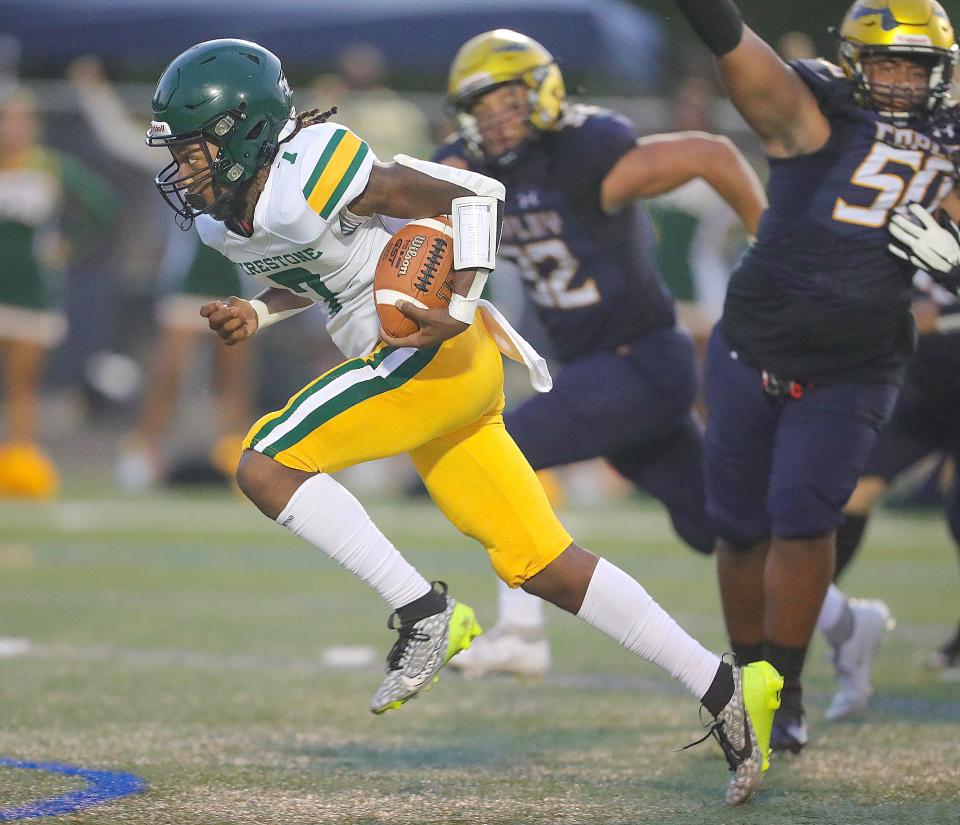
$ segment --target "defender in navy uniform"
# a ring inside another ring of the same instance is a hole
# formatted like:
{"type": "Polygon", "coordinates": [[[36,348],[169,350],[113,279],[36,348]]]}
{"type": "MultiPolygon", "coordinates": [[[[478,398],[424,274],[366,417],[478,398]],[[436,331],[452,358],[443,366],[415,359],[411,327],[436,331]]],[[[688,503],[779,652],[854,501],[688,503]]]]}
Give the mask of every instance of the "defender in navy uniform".
{"type": "MultiPolygon", "coordinates": [[[[562,76],[548,51],[536,41],[510,30],[497,30],[475,37],[462,46],[451,67],[448,92],[459,118],[459,134],[436,152],[434,159],[496,177],[507,189],[500,255],[515,263],[562,365],[551,393],[532,398],[505,416],[507,429],[536,470],[602,456],[628,480],[665,503],[677,534],[696,551],[710,554],[715,539],[706,517],[703,489],[701,432],[690,411],[698,386],[691,338],[676,325],[673,299],[660,279],[653,258],[654,240],[649,217],[637,200],[665,192],[701,176],[734,208],[752,234],[766,205],[761,184],[741,154],[724,138],[693,132],[639,139],[628,119],[608,110],[566,103],[562,76]]],[[[460,658],[459,669],[476,674],[492,670],[539,675],[549,666],[549,651],[543,632],[542,601],[501,585],[499,624],[460,658]]]]}
{"type": "MultiPolygon", "coordinates": [[[[846,509],[846,518],[838,534],[838,571],[850,561],[861,540],[872,505],[895,476],[924,455],[937,451],[952,457],[955,472],[947,498],[946,514],[950,532],[960,550],[960,477],[955,473],[960,464],[960,420],[956,414],[960,404],[960,300],[960,227],[941,212],[935,216],[915,203],[892,218],[889,229],[893,237],[890,250],[929,274],[937,282],[925,284],[931,300],[913,305],[922,337],[891,421],[881,434],[864,475],[846,509]]],[[[960,672],[960,628],[956,634],[926,660],[931,670],[944,670],[947,679],[960,672]]],[[[944,131],[960,136],[960,107],[952,106],[945,113],[944,131]]]]}
{"type": "MultiPolygon", "coordinates": [[[[920,337],[916,353],[908,368],[906,378],[892,416],[879,435],[861,478],[844,511],[844,521],[837,534],[837,576],[845,569],[859,548],[873,507],[891,482],[919,461],[936,453],[951,457],[955,468],[960,466],[960,347],[960,301],[939,285],[929,283],[913,305],[920,337]]],[[[947,678],[960,671],[960,633],[959,629],[957,634],[929,656],[928,665],[931,669],[948,671],[947,678]]],[[[960,482],[955,473],[947,491],[946,518],[951,535],[960,551],[960,482]]]]}
{"type": "Polygon", "coordinates": [[[722,319],[712,338],[704,382],[709,415],[705,444],[708,510],[718,533],[718,571],[727,630],[740,661],[768,658],[786,677],[773,734],[773,747],[798,751],[807,741],[800,677],[809,641],[834,570],[835,534],[843,507],[862,472],[877,432],[891,413],[915,337],[909,302],[913,267],[888,251],[886,227],[892,210],[905,203],[957,207],[949,155],[953,148],[933,125],[948,91],[956,54],[953,30],[943,8],[933,0],[856,0],[840,28],[839,67],[820,60],[785,64],[743,21],[732,0],[676,0],[713,54],[732,102],[761,138],[770,160],[769,201],[756,242],[732,275],[722,319]]]}

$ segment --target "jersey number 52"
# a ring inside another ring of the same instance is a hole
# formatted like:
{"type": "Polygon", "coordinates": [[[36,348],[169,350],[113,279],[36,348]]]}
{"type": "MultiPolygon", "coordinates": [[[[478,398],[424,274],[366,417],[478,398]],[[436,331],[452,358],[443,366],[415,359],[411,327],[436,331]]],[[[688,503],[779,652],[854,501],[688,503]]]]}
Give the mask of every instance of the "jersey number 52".
{"type": "Polygon", "coordinates": [[[517,264],[532,300],[539,305],[556,309],[575,309],[595,304],[600,301],[600,293],[593,278],[588,278],[580,286],[570,286],[580,268],[580,261],[572,254],[564,241],[558,237],[520,245],[502,243],[497,254],[517,264]]]}

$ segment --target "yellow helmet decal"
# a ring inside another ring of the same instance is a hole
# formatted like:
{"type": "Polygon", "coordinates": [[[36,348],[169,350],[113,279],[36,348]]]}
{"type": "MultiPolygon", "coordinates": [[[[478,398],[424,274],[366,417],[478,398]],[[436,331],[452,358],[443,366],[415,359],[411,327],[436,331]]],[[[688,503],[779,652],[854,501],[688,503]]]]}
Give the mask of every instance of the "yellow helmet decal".
{"type": "Polygon", "coordinates": [[[942,6],[934,0],[857,0],[848,11],[840,30],[840,37],[868,47],[888,47],[892,49],[917,47],[948,52],[954,47],[955,39],[952,25],[942,6]]]}

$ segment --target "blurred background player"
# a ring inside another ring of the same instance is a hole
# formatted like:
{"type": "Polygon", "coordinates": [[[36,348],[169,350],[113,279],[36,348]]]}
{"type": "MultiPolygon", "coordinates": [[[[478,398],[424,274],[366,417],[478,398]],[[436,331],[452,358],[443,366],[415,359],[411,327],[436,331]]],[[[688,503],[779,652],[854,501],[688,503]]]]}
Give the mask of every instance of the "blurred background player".
{"type": "MultiPolygon", "coordinates": [[[[196,348],[203,341],[215,342],[205,319],[199,313],[200,307],[217,296],[244,294],[237,267],[217,252],[202,244],[194,229],[184,233],[171,220],[163,259],[158,268],[159,297],[154,313],[159,337],[150,351],[150,376],[135,427],[122,442],[114,471],[116,483],[126,492],[139,492],[170,476],[171,470],[164,443],[176,415],[181,385],[192,364],[196,348]]],[[[99,61],[91,56],[74,61],[68,72],[84,117],[103,147],[119,160],[154,175],[157,157],[143,142],[143,124],[132,119],[105,76],[99,61]]],[[[233,477],[240,455],[242,436],[253,415],[254,375],[253,348],[214,347],[212,380],[216,409],[217,436],[209,458],[211,467],[225,479],[233,477]]],[[[207,477],[202,468],[189,463],[184,469],[198,479],[207,477]]]]}
{"type": "MultiPolygon", "coordinates": [[[[765,202],[762,186],[747,162],[727,139],[699,132],[652,136],[639,140],[630,122],[612,111],[566,103],[563,78],[549,51],[523,34],[502,28],[476,36],[461,47],[449,71],[448,96],[457,113],[460,133],[436,151],[435,160],[495,177],[508,188],[500,256],[515,264],[562,366],[550,393],[533,397],[505,415],[506,428],[536,471],[602,456],[624,477],[665,504],[677,534],[694,550],[708,555],[715,542],[704,507],[701,434],[691,409],[698,385],[695,354],[689,335],[677,327],[674,302],[655,269],[650,218],[637,200],[658,195],[702,177],[736,213],[748,231],[755,233],[765,202]]],[[[490,670],[539,675],[549,666],[549,650],[543,627],[542,601],[500,583],[498,625],[453,664],[474,676],[490,670]]]]}
{"type": "MultiPolygon", "coordinates": [[[[721,315],[731,263],[745,244],[744,230],[740,224],[740,244],[734,237],[738,228],[736,213],[701,176],[650,200],[649,209],[657,233],[656,266],[676,302],[678,322],[690,332],[697,349],[698,361],[702,364],[712,328],[721,315]]],[[[691,131],[714,132],[710,109],[715,97],[714,83],[707,78],[694,75],[681,80],[671,100],[671,130],[678,132],[691,131]]]]}
{"type": "Polygon", "coordinates": [[[419,107],[386,85],[385,78],[387,64],[383,53],[371,43],[353,43],[337,54],[336,73],[322,75],[315,81],[310,91],[312,98],[320,105],[327,106],[331,102],[337,103],[337,119],[357,133],[370,136],[371,148],[381,157],[388,158],[403,154],[419,157],[426,157],[432,148],[428,119],[419,107]]]}
{"type": "Polygon", "coordinates": [[[880,427],[890,415],[914,342],[909,290],[914,268],[887,251],[886,223],[900,200],[938,204],[952,187],[952,165],[931,121],[948,94],[956,50],[952,28],[943,9],[934,0],[860,0],[852,5],[840,29],[840,68],[821,60],[786,63],[746,26],[732,0],[678,0],[678,6],[714,55],[730,99],[761,139],[770,159],[769,204],[757,240],[732,275],[722,318],[711,340],[704,386],[709,413],[705,444],[708,509],[718,532],[718,569],[726,626],[739,661],[767,658],[784,674],[785,688],[772,735],[775,749],[799,751],[808,741],[800,677],[812,633],[835,569],[835,532],[880,427]]]}
{"type": "MultiPolygon", "coordinates": [[[[908,368],[905,380],[891,418],[880,432],[860,480],[844,510],[844,520],[838,530],[836,576],[840,576],[852,560],[861,544],[871,512],[891,483],[917,463],[933,454],[946,454],[955,464],[960,456],[960,419],[957,412],[960,407],[960,306],[954,296],[923,273],[918,273],[915,281],[923,296],[914,301],[914,314],[920,336],[916,353],[908,368]]],[[[960,636],[960,632],[929,657],[928,664],[935,670],[955,671],[960,665],[960,636]]],[[[946,516],[950,532],[960,551],[960,489],[955,475],[950,479],[946,499],[946,516]]],[[[845,624],[844,613],[837,613],[836,629],[841,630],[845,624]]],[[[856,599],[843,611],[863,609],[856,599]]],[[[835,714],[844,708],[830,708],[835,714]]]]}
{"type": "MultiPolygon", "coordinates": [[[[847,507],[845,521],[838,535],[838,571],[848,564],[859,545],[872,507],[892,480],[915,462],[934,451],[946,454],[954,467],[946,497],[946,516],[951,535],[960,548],[960,484],[956,472],[960,455],[960,420],[957,415],[960,392],[960,286],[960,229],[943,211],[933,215],[916,204],[892,218],[890,229],[893,239],[891,250],[922,269],[915,280],[928,297],[913,304],[921,337],[916,356],[909,369],[903,390],[889,425],[882,432],[865,473],[847,507]]],[[[960,676],[960,627],[956,634],[926,660],[929,667],[949,679],[960,676]]],[[[957,132],[957,107],[949,108],[946,127],[957,132]]]]}
{"type": "Polygon", "coordinates": [[[0,496],[46,497],[57,492],[59,476],[52,462],[37,444],[41,420],[40,389],[45,357],[65,336],[68,327],[60,306],[63,269],[69,261],[76,258],[105,228],[117,205],[112,187],[73,156],[44,147],[40,141],[40,126],[32,97],[24,89],[9,84],[0,88],[0,284],[0,351],[4,372],[5,425],[0,444],[0,496]]]}

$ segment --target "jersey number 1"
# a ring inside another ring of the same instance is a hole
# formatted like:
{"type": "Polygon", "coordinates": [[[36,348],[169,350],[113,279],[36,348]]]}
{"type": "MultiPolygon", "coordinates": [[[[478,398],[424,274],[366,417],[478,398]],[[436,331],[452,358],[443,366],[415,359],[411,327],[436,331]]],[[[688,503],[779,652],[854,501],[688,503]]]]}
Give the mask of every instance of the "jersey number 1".
{"type": "Polygon", "coordinates": [[[308,294],[325,303],[331,316],[335,315],[342,309],[335,294],[324,284],[319,276],[301,267],[295,267],[276,274],[266,276],[280,286],[298,294],[308,294]]]}

